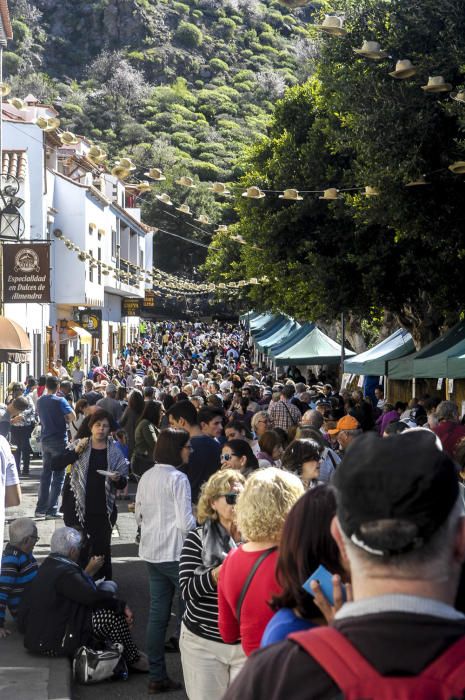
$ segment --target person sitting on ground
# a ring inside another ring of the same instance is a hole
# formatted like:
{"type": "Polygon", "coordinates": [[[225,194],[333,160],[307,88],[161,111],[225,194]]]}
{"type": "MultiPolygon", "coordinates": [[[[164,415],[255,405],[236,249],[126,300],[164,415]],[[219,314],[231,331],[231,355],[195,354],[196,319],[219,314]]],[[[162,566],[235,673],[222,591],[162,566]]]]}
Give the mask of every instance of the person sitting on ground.
{"type": "Polygon", "coordinates": [[[18,518],[9,525],[9,540],[4,549],[1,562],[0,585],[0,639],[10,634],[10,630],[5,628],[5,616],[7,607],[13,618],[15,618],[25,589],[37,574],[38,565],[32,553],[36,544],[39,539],[36,525],[31,518],[18,518]]]}
{"type": "Polygon", "coordinates": [[[243,439],[234,439],[227,442],[223,445],[221,453],[221,469],[232,469],[240,471],[243,476],[247,477],[258,468],[258,461],[247,441],[243,439]]]}
{"type": "Polygon", "coordinates": [[[455,465],[448,455],[437,448],[433,434],[424,429],[409,431],[383,440],[372,434],[361,436],[349,448],[335,475],[337,512],[330,528],[345,565],[350,567],[354,600],[343,605],[339,579],[333,578],[335,606],[331,607],[315,581],[312,585],[316,601],[327,619],[335,618],[332,627],[302,632],[255,654],[226,693],[223,700],[296,700],[303,697],[320,700],[348,695],[344,679],[350,671],[351,697],[398,697],[401,691],[405,697],[412,697],[414,688],[420,697],[441,697],[447,676],[438,668],[430,674],[437,682],[426,687],[420,676],[438,659],[450,680],[447,696],[462,697],[465,689],[465,616],[453,607],[461,569],[465,558],[465,523],[455,465]],[[339,676],[332,660],[337,656],[341,664],[339,676]],[[324,643],[326,662],[321,653],[324,643]]]}
{"type": "Polygon", "coordinates": [[[25,591],[18,613],[18,626],[24,634],[24,645],[29,652],[56,656],[72,656],[81,645],[93,645],[95,639],[122,644],[124,657],[130,670],[148,672],[148,663],[145,654],[141,653],[133,641],[130,631],[134,621],[132,612],[126,603],[114,597],[114,589],[102,590],[97,588],[91,578],[102,564],[102,559],[97,557],[84,570],[78,563],[82,541],[82,534],[73,528],[63,527],[55,530],[50,542],[51,553],[45,560],[34,579],[25,591]]]}
{"type": "Polygon", "coordinates": [[[179,578],[182,597],[186,605],[181,628],[180,645],[184,679],[189,700],[202,700],[222,697],[229,684],[242,668],[246,658],[240,644],[224,644],[218,628],[218,604],[217,583],[222,564],[228,552],[237,547],[240,540],[240,534],[237,528],[235,506],[238,495],[243,489],[245,478],[235,469],[225,469],[212,475],[207,483],[203,485],[197,511],[197,520],[200,526],[190,532],[185,539],[180,559],[179,578]]]}
{"type": "Polygon", "coordinates": [[[275,566],[277,558],[277,546],[280,540],[283,526],[288,513],[294,504],[303,495],[303,487],[299,477],[279,469],[271,467],[255,471],[248,479],[237,504],[238,527],[246,543],[231,551],[223,563],[218,581],[219,629],[223,640],[228,644],[233,644],[240,640],[246,656],[259,647],[264,629],[273,615],[268,603],[272,596],[282,592],[275,578],[275,566]],[[250,574],[257,565],[255,573],[250,574]]]}
{"type": "Polygon", "coordinates": [[[257,456],[259,467],[280,466],[281,464],[281,458],[283,453],[282,440],[279,434],[274,430],[267,430],[259,437],[259,444],[260,450],[257,456]]]}
{"type": "Polygon", "coordinates": [[[275,613],[266,627],[261,643],[261,648],[285,639],[289,634],[325,624],[324,616],[315,604],[314,598],[301,586],[322,564],[332,575],[340,575],[343,580],[347,578],[336,543],[331,536],[330,529],[336,510],[336,500],[333,490],[324,485],[319,485],[304,494],[292,508],[285,522],[278,549],[278,558],[276,568],[277,581],[282,587],[282,592],[272,598],[271,606],[275,613]]]}

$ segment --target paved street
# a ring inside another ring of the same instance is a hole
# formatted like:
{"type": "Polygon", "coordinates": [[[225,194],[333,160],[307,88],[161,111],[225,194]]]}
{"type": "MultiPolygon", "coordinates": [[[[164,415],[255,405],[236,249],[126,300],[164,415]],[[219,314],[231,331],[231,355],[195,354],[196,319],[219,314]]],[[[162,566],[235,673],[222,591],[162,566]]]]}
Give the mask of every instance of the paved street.
{"type": "MultiPolygon", "coordinates": [[[[134,541],[136,529],[133,513],[127,513],[127,502],[118,502],[119,514],[115,535],[112,543],[114,579],[119,583],[121,597],[127,601],[135,615],[134,637],[141,649],[145,651],[145,629],[149,605],[148,582],[144,563],[138,559],[138,548],[134,541]]],[[[72,696],[74,700],[104,700],[116,698],[130,698],[135,700],[147,697],[148,676],[144,674],[132,674],[127,682],[107,682],[92,686],[72,686],[72,696]]],[[[34,461],[31,466],[31,477],[22,481],[23,498],[20,507],[8,509],[7,514],[8,521],[24,515],[32,518],[35,508],[40,462],[34,461]]],[[[35,550],[35,554],[40,561],[50,552],[49,544],[54,528],[62,526],[62,521],[37,521],[40,540],[35,550]]],[[[167,654],[168,673],[174,680],[183,681],[179,654],[167,654]]],[[[184,691],[168,693],[169,700],[185,700],[186,696],[184,691]]],[[[130,492],[135,493],[135,484],[130,484],[130,492]]],[[[31,665],[26,661],[29,657],[25,653],[25,665],[31,665]]],[[[168,636],[174,631],[170,628],[168,636]]],[[[8,697],[2,695],[0,690],[0,697],[8,697]]]]}

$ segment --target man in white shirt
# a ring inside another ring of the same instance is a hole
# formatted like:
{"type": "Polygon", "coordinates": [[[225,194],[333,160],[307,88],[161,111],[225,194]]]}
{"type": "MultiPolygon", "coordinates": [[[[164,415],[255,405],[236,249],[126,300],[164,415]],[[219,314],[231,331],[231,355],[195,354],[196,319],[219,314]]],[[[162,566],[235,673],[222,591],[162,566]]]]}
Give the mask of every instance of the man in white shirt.
{"type": "Polygon", "coordinates": [[[55,369],[57,373],[58,378],[61,379],[67,377],[68,377],[68,373],[66,369],[63,365],[63,360],[59,358],[56,360],[56,364],[55,369]]]}
{"type": "Polygon", "coordinates": [[[16,464],[9,445],[5,437],[0,436],[0,545],[3,550],[5,514],[5,507],[10,507],[19,505],[21,501],[21,491],[19,483],[19,476],[17,471],[16,464]]]}

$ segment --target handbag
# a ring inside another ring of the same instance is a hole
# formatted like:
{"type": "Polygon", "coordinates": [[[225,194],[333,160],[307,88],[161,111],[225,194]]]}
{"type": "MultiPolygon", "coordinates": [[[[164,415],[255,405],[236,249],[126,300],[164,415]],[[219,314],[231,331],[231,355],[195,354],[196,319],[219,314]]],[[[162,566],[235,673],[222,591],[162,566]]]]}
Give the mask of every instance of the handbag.
{"type": "Polygon", "coordinates": [[[126,663],[122,656],[123,650],[123,645],[116,643],[107,643],[106,648],[101,650],[92,649],[86,646],[81,646],[76,652],[73,659],[73,675],[76,682],[87,685],[97,683],[107,679],[118,679],[127,680],[128,676],[128,671],[126,663]]]}

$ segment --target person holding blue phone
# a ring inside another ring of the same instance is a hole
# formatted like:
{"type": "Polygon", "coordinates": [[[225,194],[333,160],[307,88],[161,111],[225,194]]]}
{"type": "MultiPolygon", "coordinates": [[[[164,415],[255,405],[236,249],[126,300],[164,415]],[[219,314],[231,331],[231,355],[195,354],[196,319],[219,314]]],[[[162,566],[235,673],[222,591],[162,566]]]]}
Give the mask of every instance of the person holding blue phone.
{"type": "Polygon", "coordinates": [[[277,581],[282,587],[282,592],[272,598],[271,606],[275,613],[265,629],[260,646],[264,647],[283,640],[291,633],[308,629],[315,626],[325,624],[325,619],[313,600],[313,593],[302,586],[316,569],[325,569],[330,580],[332,575],[337,574],[344,578],[348,577],[342,565],[337,544],[331,536],[330,529],[331,522],[336,512],[336,501],[333,491],[325,485],[320,485],[306,492],[293,507],[286,520],[279,547],[276,571],[277,581]]]}

